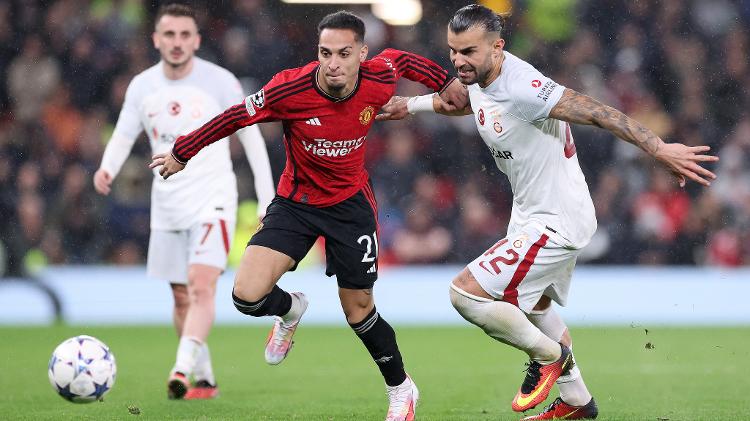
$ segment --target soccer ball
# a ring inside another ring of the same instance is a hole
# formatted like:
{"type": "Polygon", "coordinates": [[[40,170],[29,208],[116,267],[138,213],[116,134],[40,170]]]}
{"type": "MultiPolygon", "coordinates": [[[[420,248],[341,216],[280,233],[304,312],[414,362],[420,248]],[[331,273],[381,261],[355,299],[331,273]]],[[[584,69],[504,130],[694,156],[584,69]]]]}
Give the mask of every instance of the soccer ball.
{"type": "Polygon", "coordinates": [[[49,380],[52,386],[59,395],[69,401],[77,403],[87,403],[102,399],[114,384],[116,375],[116,366],[115,357],[104,343],[93,337],[85,335],[80,335],[66,340],[56,347],[49,362],[48,371],[49,380]]]}

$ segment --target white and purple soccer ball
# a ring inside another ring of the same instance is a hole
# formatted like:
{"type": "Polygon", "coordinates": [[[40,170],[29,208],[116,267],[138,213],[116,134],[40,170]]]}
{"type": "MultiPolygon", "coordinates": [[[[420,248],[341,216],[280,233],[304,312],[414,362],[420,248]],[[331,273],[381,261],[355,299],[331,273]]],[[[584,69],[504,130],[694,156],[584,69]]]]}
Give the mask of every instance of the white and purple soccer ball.
{"type": "Polygon", "coordinates": [[[69,401],[77,403],[87,403],[102,399],[114,384],[116,375],[116,366],[115,357],[104,343],[93,337],[85,335],[80,335],[66,340],[56,347],[49,362],[48,374],[51,385],[59,395],[69,401]]]}

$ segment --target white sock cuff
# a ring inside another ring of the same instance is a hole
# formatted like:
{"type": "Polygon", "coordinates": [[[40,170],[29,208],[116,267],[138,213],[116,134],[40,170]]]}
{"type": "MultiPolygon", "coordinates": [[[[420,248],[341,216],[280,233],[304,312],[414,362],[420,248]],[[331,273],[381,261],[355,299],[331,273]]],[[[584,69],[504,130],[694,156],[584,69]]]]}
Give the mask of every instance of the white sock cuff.
{"type": "Polygon", "coordinates": [[[180,341],[187,340],[195,342],[198,346],[202,346],[206,343],[197,337],[193,336],[187,336],[183,335],[180,339],[180,341]]]}

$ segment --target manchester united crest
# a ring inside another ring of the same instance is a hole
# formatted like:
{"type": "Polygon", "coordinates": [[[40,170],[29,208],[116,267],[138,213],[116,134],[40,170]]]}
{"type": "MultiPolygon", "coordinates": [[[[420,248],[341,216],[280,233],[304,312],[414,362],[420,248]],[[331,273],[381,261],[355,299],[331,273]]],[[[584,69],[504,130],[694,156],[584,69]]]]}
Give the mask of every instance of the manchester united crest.
{"type": "Polygon", "coordinates": [[[362,125],[366,125],[370,123],[374,114],[375,110],[372,106],[368,106],[362,110],[359,116],[359,120],[362,125]]]}

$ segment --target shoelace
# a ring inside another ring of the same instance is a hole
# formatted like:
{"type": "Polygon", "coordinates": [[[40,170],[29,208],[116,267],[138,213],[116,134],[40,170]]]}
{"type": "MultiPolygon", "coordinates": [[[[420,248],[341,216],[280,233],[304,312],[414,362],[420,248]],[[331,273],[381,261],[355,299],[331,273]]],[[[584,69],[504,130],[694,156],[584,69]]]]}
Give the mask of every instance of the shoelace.
{"type": "Polygon", "coordinates": [[[292,328],[296,326],[296,322],[288,325],[282,321],[284,320],[279,319],[279,327],[276,335],[273,336],[274,345],[278,347],[282,346],[282,345],[286,338],[292,328]]]}
{"type": "Polygon", "coordinates": [[[389,415],[394,411],[401,411],[401,409],[407,402],[410,396],[409,391],[411,390],[411,386],[412,385],[408,384],[403,386],[405,387],[398,386],[391,388],[392,387],[387,388],[387,394],[390,403],[389,408],[389,415]]]}
{"type": "Polygon", "coordinates": [[[522,393],[527,394],[531,392],[535,388],[539,381],[541,377],[541,364],[533,360],[526,364],[527,368],[524,370],[527,373],[521,388],[522,393]]]}

